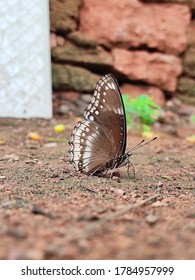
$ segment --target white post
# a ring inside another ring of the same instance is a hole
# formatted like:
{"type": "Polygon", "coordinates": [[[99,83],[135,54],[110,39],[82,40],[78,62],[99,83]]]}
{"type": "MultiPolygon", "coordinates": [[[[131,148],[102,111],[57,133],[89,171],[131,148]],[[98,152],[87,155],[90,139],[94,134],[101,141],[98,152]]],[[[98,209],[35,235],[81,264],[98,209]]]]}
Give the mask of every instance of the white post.
{"type": "Polygon", "coordinates": [[[35,117],[48,118],[52,117],[51,72],[50,45],[49,44],[49,0],[35,0],[31,1],[25,0],[0,0],[0,117],[7,117],[28,118],[35,117]]]}

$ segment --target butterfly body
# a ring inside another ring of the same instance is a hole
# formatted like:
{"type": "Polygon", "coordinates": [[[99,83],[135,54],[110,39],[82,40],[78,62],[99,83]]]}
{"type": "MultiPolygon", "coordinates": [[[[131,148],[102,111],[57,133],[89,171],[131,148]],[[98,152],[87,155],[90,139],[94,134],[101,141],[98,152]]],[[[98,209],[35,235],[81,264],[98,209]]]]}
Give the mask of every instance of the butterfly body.
{"type": "Polygon", "coordinates": [[[85,119],[76,125],[73,131],[69,142],[70,148],[69,152],[70,154],[70,162],[73,164],[75,171],[80,171],[89,174],[96,174],[111,169],[117,168],[129,163],[129,158],[131,154],[125,153],[126,147],[127,130],[124,106],[120,90],[117,81],[110,73],[104,76],[97,82],[92,100],[85,110],[84,115],[85,119]]]}

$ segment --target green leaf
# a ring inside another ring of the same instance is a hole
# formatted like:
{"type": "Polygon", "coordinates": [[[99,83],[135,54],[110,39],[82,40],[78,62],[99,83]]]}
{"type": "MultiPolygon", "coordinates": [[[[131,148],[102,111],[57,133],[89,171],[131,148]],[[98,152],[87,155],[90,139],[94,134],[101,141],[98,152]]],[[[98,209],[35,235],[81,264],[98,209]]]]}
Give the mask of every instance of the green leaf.
{"type": "Polygon", "coordinates": [[[152,131],[150,126],[143,124],[142,127],[143,131],[146,132],[151,132],[152,131]]]}
{"type": "Polygon", "coordinates": [[[195,122],[195,115],[191,116],[192,123],[193,122],[195,122]]]}
{"type": "Polygon", "coordinates": [[[170,176],[165,175],[161,175],[161,178],[164,179],[170,179],[170,176]]]}
{"type": "Polygon", "coordinates": [[[144,94],[137,97],[133,99],[131,99],[129,94],[123,94],[122,96],[125,108],[127,121],[128,124],[131,128],[135,126],[135,120],[138,119],[140,123],[140,124],[145,125],[149,127],[150,126],[154,123],[155,119],[159,114],[159,109],[160,109],[159,105],[154,102],[148,95],[144,94]]]}

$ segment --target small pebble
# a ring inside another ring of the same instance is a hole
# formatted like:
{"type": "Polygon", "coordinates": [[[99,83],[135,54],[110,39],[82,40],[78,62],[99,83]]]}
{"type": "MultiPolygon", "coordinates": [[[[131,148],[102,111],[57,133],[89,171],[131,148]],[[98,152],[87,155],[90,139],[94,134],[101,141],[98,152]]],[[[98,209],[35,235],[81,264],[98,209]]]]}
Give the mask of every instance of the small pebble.
{"type": "Polygon", "coordinates": [[[113,175],[112,180],[117,182],[120,183],[121,181],[119,177],[118,176],[114,176],[113,175]]]}
{"type": "Polygon", "coordinates": [[[52,143],[48,143],[44,144],[44,147],[48,148],[52,148],[57,146],[57,143],[55,142],[50,142],[52,143]]]}
{"type": "Polygon", "coordinates": [[[158,207],[167,206],[167,204],[163,202],[159,201],[157,201],[153,203],[152,206],[153,207],[158,207]]]}
{"type": "Polygon", "coordinates": [[[87,103],[89,103],[91,101],[92,97],[92,95],[90,94],[82,94],[81,96],[81,100],[87,103]]]}
{"type": "Polygon", "coordinates": [[[158,221],[158,217],[152,214],[150,214],[146,216],[146,221],[147,223],[152,225],[156,223],[158,221]]]}
{"type": "Polygon", "coordinates": [[[28,164],[32,164],[30,163],[35,164],[38,162],[38,159],[28,159],[30,160],[26,160],[25,163],[28,164]]]}
{"type": "Polygon", "coordinates": [[[190,231],[194,233],[195,231],[195,223],[193,222],[192,222],[188,224],[187,227],[190,231]]]}
{"type": "Polygon", "coordinates": [[[122,196],[123,196],[125,192],[121,189],[116,189],[115,192],[117,195],[122,196]]]}
{"type": "Polygon", "coordinates": [[[67,114],[69,111],[69,107],[67,105],[63,104],[59,107],[58,112],[58,113],[63,114],[67,114]]]}
{"type": "Polygon", "coordinates": [[[158,188],[163,187],[163,182],[159,181],[157,187],[160,187],[158,188]]]}
{"type": "Polygon", "coordinates": [[[19,159],[19,157],[15,154],[8,154],[10,155],[5,155],[5,157],[3,157],[9,161],[18,161],[19,159]]]}
{"type": "Polygon", "coordinates": [[[192,208],[188,211],[187,216],[189,218],[195,218],[195,208],[192,208]]]}
{"type": "Polygon", "coordinates": [[[157,149],[156,147],[156,153],[159,154],[164,152],[164,149],[162,147],[158,147],[157,149]]]}

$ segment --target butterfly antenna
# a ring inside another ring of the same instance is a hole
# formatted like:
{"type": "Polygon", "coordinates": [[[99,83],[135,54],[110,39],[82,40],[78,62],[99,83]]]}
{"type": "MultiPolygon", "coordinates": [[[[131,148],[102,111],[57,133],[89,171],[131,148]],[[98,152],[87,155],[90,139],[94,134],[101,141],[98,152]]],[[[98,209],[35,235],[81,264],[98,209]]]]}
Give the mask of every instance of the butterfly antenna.
{"type": "Polygon", "coordinates": [[[136,150],[139,149],[139,148],[144,146],[152,142],[158,138],[156,137],[154,137],[154,138],[148,141],[144,140],[144,139],[135,146],[128,151],[126,152],[128,153],[136,150]]]}

